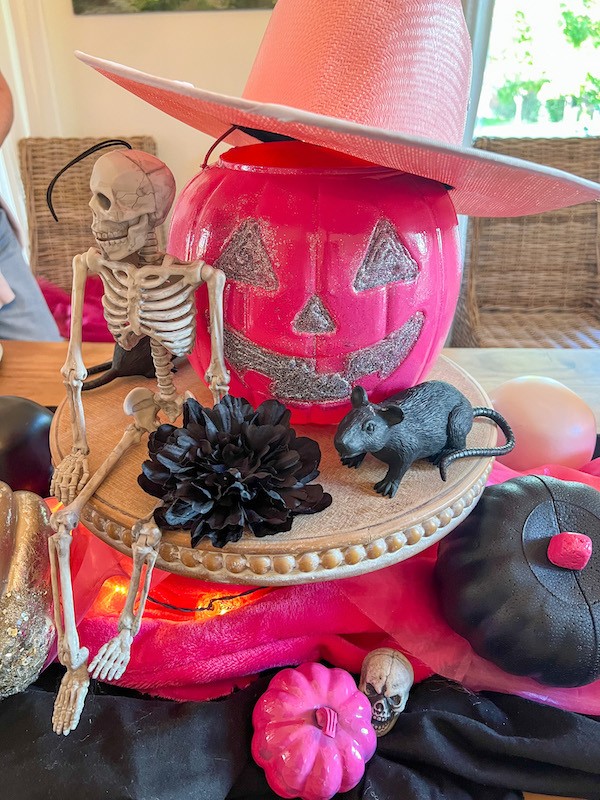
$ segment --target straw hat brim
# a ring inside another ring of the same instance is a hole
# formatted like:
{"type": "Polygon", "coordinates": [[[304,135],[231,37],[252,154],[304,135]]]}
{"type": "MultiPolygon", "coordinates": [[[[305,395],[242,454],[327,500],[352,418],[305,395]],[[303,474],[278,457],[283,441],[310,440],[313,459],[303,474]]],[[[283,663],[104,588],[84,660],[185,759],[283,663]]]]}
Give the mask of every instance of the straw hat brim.
{"type": "MultiPolygon", "coordinates": [[[[229,96],[200,89],[189,83],[154,76],[114,62],[77,52],[78,58],[130,92],[173,117],[211,136],[220,137],[233,125],[271,132],[335,150],[379,165],[429,178],[453,186],[451,193],[457,213],[473,216],[506,217],[534,214],[600,199],[600,184],[557,169],[469,147],[459,147],[398,132],[364,126],[357,123],[281,105],[255,102],[249,99],[229,96]]],[[[234,145],[256,143],[255,138],[241,131],[235,131],[225,140],[234,145]]]]}

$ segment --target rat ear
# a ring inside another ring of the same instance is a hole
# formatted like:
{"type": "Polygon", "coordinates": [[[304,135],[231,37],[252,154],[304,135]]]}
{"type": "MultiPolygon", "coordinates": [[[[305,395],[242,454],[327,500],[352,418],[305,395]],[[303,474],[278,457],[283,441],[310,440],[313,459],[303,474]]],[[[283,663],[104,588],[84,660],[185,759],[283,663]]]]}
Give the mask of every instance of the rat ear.
{"type": "Polygon", "coordinates": [[[363,406],[367,406],[369,403],[367,394],[365,390],[362,386],[355,386],[352,391],[351,396],[351,403],[354,408],[359,408],[363,406]]]}
{"type": "Polygon", "coordinates": [[[389,427],[390,426],[395,425],[403,421],[404,417],[403,411],[397,406],[391,406],[381,407],[380,410],[382,412],[383,418],[389,427]]]}

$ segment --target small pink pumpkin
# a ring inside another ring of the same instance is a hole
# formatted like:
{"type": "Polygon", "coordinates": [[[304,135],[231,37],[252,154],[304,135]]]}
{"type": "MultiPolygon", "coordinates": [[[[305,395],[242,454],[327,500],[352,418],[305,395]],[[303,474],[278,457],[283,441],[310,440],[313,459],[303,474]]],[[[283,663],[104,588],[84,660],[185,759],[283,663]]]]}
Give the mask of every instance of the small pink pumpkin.
{"type": "Polygon", "coordinates": [[[339,792],[345,792],[357,785],[364,773],[366,763],[375,753],[376,737],[371,722],[371,706],[367,697],[358,690],[352,676],[344,670],[328,668],[318,663],[305,663],[294,669],[284,669],[273,678],[267,690],[256,704],[253,714],[254,735],[252,741],[252,755],[257,764],[264,769],[269,785],[280,797],[307,800],[328,800],[339,792]]]}

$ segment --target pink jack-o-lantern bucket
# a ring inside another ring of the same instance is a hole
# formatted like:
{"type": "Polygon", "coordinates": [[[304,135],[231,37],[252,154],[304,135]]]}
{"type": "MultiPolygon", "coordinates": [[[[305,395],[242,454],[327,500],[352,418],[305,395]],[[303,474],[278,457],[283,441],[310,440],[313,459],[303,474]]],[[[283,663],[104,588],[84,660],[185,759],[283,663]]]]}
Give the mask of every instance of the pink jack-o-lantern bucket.
{"type": "MultiPolygon", "coordinates": [[[[279,142],[232,149],[190,181],[178,199],[171,224],[169,251],[183,259],[201,259],[223,270],[228,278],[224,296],[225,357],[231,373],[230,392],[256,404],[274,396],[291,408],[295,423],[336,423],[349,409],[349,395],[354,384],[364,386],[375,403],[424,379],[442,347],[452,320],[459,291],[461,270],[456,213],[446,188],[438,182],[372,165],[335,152],[297,142],[279,142]]],[[[189,360],[202,376],[211,360],[206,285],[196,293],[199,312],[196,346],[189,360]]]]}

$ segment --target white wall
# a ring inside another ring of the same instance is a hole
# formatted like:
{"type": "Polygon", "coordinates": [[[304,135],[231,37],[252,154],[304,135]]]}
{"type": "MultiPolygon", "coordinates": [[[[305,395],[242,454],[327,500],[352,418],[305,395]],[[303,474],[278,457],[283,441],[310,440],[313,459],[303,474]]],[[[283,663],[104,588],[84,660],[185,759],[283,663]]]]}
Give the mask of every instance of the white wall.
{"type": "Polygon", "coordinates": [[[148,134],[156,138],[159,156],[173,169],[179,189],[196,173],[212,140],[150,106],[81,63],[72,54],[77,49],[165,77],[188,81],[207,89],[234,95],[241,94],[270,15],[270,11],[189,12],[77,16],[73,13],[71,0],[0,0],[0,67],[13,87],[17,109],[17,119],[5,152],[7,162],[13,157],[15,141],[22,136],[104,136],[148,134]]]}

